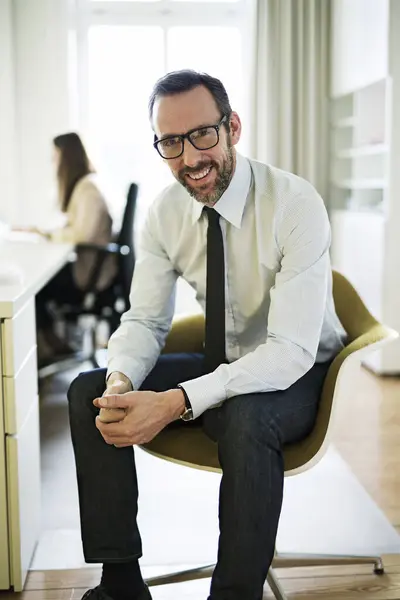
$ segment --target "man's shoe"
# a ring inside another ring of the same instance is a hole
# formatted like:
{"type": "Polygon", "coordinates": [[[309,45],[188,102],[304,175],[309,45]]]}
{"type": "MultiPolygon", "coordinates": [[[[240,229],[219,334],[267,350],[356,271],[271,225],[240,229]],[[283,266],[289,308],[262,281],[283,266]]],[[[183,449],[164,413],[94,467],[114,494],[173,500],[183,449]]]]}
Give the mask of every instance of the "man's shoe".
{"type": "MultiPolygon", "coordinates": [[[[106,592],[103,586],[99,584],[99,586],[89,590],[84,594],[81,600],[113,600],[106,592]]],[[[142,592],[136,600],[152,600],[152,598],[148,587],[146,585],[142,592]]]]}

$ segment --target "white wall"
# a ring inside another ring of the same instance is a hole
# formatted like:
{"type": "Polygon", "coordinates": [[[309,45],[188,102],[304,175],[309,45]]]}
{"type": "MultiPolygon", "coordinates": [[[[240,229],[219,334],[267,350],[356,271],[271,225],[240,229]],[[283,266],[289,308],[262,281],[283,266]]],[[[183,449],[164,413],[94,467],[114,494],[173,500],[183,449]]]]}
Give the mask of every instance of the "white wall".
{"type": "Polygon", "coordinates": [[[15,164],[16,143],[15,112],[14,107],[15,103],[14,74],[13,39],[12,8],[12,0],[0,0],[0,220],[12,221],[16,207],[16,187],[15,164]]]}
{"type": "Polygon", "coordinates": [[[54,177],[51,159],[51,140],[55,135],[67,131],[70,125],[69,110],[68,67],[68,32],[70,24],[70,0],[13,0],[14,20],[16,112],[18,134],[17,167],[19,184],[18,195],[18,213],[17,218],[20,223],[31,223],[40,222],[44,219],[53,200],[54,186],[54,177]]]}
{"type": "Polygon", "coordinates": [[[331,96],[337,96],[347,93],[367,85],[387,76],[388,70],[388,28],[389,0],[333,0],[332,7],[331,52],[331,96]]]}

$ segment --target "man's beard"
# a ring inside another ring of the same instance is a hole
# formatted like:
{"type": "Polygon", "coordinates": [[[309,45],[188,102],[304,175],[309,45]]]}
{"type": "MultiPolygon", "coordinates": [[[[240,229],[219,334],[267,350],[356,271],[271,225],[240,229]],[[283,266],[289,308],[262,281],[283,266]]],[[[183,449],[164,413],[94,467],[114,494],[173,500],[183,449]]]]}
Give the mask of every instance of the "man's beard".
{"type": "Polygon", "coordinates": [[[219,166],[214,160],[201,162],[194,168],[184,167],[177,175],[177,179],[185,188],[192,197],[203,204],[214,205],[221,197],[228,187],[232,178],[234,162],[233,148],[231,144],[228,142],[226,157],[221,168],[219,166]],[[217,174],[213,190],[205,196],[202,193],[202,188],[193,189],[187,179],[186,175],[195,172],[199,172],[208,167],[213,167],[217,174]]]}

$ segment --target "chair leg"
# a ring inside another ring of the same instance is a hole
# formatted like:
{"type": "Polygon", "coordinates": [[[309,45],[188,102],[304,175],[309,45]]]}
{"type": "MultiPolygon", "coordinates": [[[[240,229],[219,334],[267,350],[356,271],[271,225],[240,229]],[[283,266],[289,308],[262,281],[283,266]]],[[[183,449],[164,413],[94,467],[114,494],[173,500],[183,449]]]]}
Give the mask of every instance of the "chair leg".
{"type": "Polygon", "coordinates": [[[90,335],[91,333],[91,344],[90,357],[89,359],[92,364],[93,368],[96,369],[100,367],[100,366],[98,362],[96,354],[97,346],[97,335],[96,326],[94,326],[91,330],[90,335]]]}
{"type": "Polygon", "coordinates": [[[380,575],[384,575],[384,566],[381,557],[377,556],[337,555],[318,555],[296,554],[283,554],[277,553],[274,558],[272,564],[274,568],[306,567],[311,566],[329,566],[348,565],[369,564],[373,565],[374,574],[380,575]]]}
{"type": "Polygon", "coordinates": [[[93,368],[96,369],[100,367],[97,358],[96,354],[97,348],[97,321],[96,317],[92,316],[84,315],[80,320],[79,324],[83,331],[83,338],[82,342],[83,350],[83,354],[86,358],[87,361],[91,363],[93,368]]]}
{"type": "Polygon", "coordinates": [[[79,364],[87,360],[87,357],[83,355],[79,352],[75,352],[71,357],[63,358],[55,362],[45,366],[38,368],[38,376],[40,380],[41,380],[59,373],[62,373],[76,367],[79,364]]]}
{"type": "Polygon", "coordinates": [[[277,600],[287,600],[287,597],[275,573],[273,568],[270,568],[267,577],[267,581],[276,599],[277,600]]]}
{"type": "MultiPolygon", "coordinates": [[[[384,567],[381,557],[375,556],[351,556],[291,554],[280,554],[276,553],[272,565],[267,576],[267,582],[277,600],[288,600],[288,599],[273,569],[280,568],[320,566],[328,566],[370,564],[374,566],[374,573],[378,575],[384,574],[384,567]]],[[[216,564],[212,564],[182,571],[170,573],[163,575],[149,578],[145,581],[149,587],[182,582],[211,577],[216,564]]]]}
{"type": "Polygon", "coordinates": [[[215,568],[215,564],[211,564],[186,570],[149,578],[145,580],[146,584],[149,586],[155,586],[176,583],[195,580],[205,578],[211,577],[215,568]]]}
{"type": "MultiPolygon", "coordinates": [[[[148,578],[145,581],[149,587],[177,583],[211,577],[215,568],[215,564],[204,566],[154,577],[148,578]]],[[[268,573],[267,577],[267,581],[276,599],[277,600],[288,600],[281,585],[280,584],[273,569],[271,568],[268,573]]]]}

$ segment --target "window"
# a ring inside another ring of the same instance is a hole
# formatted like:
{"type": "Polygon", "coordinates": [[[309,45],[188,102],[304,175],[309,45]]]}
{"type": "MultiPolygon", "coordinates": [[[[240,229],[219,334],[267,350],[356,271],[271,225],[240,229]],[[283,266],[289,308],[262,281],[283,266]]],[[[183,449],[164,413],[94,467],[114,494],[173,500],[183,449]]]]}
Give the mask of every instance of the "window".
{"type": "Polygon", "coordinates": [[[130,182],[138,182],[140,186],[140,200],[146,205],[166,182],[166,178],[160,172],[160,161],[152,146],[153,135],[147,115],[147,103],[153,84],[164,73],[164,33],[162,27],[150,26],[126,26],[103,25],[90,27],[88,34],[88,112],[87,133],[94,164],[99,173],[117,222],[124,207],[126,192],[130,182]]]}
{"type": "Polygon", "coordinates": [[[179,26],[169,28],[167,38],[167,70],[170,71],[183,68],[190,68],[206,72],[220,79],[226,88],[232,105],[241,114],[244,105],[242,79],[238,75],[238,65],[240,70],[242,63],[242,54],[241,33],[238,27],[218,26],[179,26]]]}
{"type": "MultiPolygon", "coordinates": [[[[81,115],[81,126],[94,164],[104,185],[106,194],[117,222],[122,214],[129,182],[136,181],[140,188],[137,217],[139,225],[152,199],[172,180],[171,174],[152,146],[153,136],[148,120],[147,102],[155,81],[167,71],[183,68],[191,68],[207,72],[221,79],[226,87],[233,107],[245,123],[248,104],[245,81],[246,59],[243,40],[249,37],[248,0],[131,0],[109,1],[80,0],[79,48],[81,115]]],[[[244,153],[247,149],[245,142],[239,147],[244,153]]]]}

